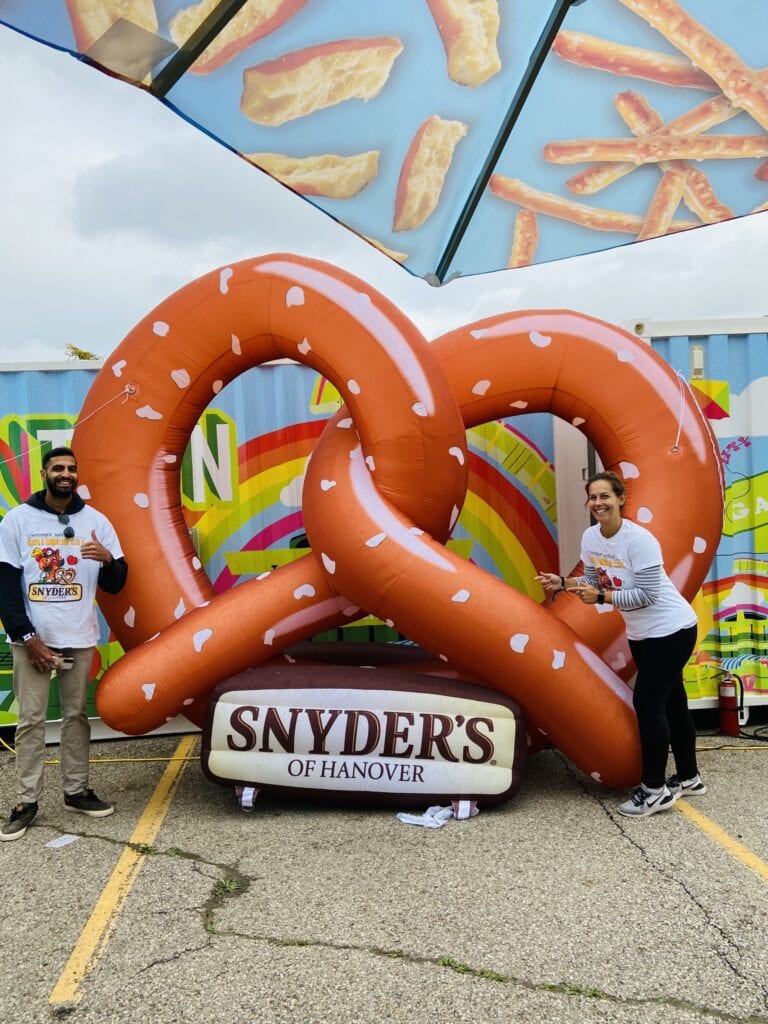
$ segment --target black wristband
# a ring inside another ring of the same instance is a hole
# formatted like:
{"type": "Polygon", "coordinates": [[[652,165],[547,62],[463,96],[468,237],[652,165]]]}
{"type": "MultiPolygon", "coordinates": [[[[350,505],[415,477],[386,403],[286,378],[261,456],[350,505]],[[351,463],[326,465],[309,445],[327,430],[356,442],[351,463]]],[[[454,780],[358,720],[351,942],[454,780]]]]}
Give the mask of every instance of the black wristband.
{"type": "Polygon", "coordinates": [[[565,583],[565,579],[561,574],[560,578],[561,584],[561,590],[565,591],[566,588],[565,583]]]}
{"type": "Polygon", "coordinates": [[[602,591],[598,593],[597,598],[596,600],[597,604],[602,605],[605,603],[605,595],[602,591]]]}

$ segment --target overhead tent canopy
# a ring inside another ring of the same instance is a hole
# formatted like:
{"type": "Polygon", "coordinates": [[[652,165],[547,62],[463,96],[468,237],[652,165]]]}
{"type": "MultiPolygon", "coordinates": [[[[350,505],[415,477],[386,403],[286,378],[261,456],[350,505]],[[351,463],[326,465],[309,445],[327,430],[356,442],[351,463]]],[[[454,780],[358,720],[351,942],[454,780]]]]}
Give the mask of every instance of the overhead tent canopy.
{"type": "Polygon", "coordinates": [[[77,57],[146,90],[220,142],[388,253],[410,271],[432,281],[561,259],[759,211],[768,207],[768,69],[768,2],[760,0],[413,0],[201,0],[0,0],[0,23],[77,57]]]}

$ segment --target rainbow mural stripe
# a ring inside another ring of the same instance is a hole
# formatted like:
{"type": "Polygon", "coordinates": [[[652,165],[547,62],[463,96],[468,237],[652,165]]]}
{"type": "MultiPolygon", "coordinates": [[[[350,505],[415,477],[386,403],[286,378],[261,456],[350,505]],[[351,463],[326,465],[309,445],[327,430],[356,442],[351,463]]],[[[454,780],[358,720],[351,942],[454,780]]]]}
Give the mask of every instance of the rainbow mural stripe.
{"type": "MultiPolygon", "coordinates": [[[[325,424],[325,419],[294,424],[250,439],[237,448],[237,500],[216,502],[203,511],[186,508],[187,521],[197,540],[199,554],[219,593],[236,584],[243,577],[259,574],[298,558],[307,548],[300,506],[302,484],[307,460],[325,424]]],[[[450,546],[519,590],[540,598],[534,579],[537,565],[557,563],[557,549],[554,528],[554,477],[551,463],[518,431],[502,423],[469,431],[470,457],[468,495],[450,546]],[[512,452],[519,466],[514,475],[506,465],[512,452]],[[515,486],[523,479],[528,487],[515,486]]]]}

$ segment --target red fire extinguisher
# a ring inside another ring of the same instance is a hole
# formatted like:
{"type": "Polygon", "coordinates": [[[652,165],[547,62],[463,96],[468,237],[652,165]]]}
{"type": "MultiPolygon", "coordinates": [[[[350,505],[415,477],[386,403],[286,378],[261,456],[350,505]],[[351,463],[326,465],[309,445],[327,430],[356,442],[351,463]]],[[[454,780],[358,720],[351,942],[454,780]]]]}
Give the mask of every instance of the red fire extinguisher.
{"type": "Polygon", "coordinates": [[[743,686],[740,677],[733,673],[725,672],[721,678],[718,689],[719,711],[719,723],[720,733],[727,736],[738,737],[740,733],[740,721],[743,705],[743,686]]]}

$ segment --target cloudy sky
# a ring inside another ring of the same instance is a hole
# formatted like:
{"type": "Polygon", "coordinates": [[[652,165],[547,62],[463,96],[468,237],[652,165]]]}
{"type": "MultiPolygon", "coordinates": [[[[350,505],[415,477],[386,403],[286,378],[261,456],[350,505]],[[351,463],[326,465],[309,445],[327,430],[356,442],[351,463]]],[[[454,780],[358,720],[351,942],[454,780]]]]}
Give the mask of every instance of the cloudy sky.
{"type": "Polygon", "coordinates": [[[465,320],[520,308],[574,308],[624,325],[639,320],[767,315],[765,276],[768,252],[768,213],[684,234],[547,265],[456,280],[438,290],[415,277],[198,131],[144,92],[114,80],[63,54],[0,27],[0,95],[4,96],[0,172],[0,363],[62,360],[68,342],[106,357],[136,322],[174,290],[203,273],[234,261],[274,251],[290,251],[330,261],[364,277],[398,304],[431,337],[465,320]]]}

